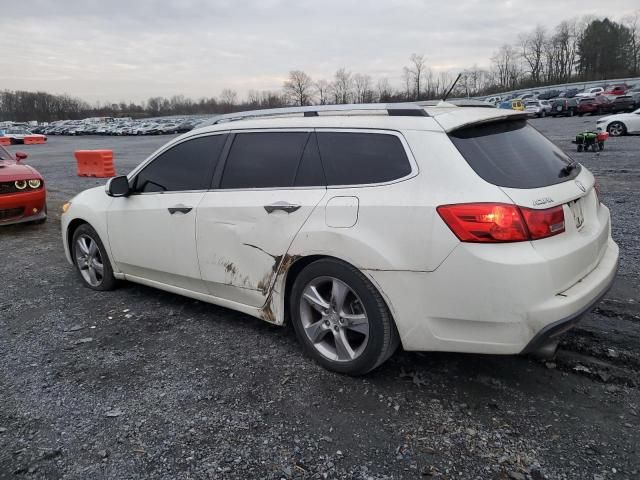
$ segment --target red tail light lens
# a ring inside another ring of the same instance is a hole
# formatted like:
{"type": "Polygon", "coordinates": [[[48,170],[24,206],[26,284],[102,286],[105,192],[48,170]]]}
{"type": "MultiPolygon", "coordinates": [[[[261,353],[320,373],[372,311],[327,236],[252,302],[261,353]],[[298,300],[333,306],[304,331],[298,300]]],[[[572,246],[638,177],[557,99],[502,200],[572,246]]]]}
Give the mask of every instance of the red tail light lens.
{"type": "Polygon", "coordinates": [[[528,240],[528,234],[522,217],[517,207],[513,205],[494,203],[479,203],[475,204],[463,204],[439,206],[437,210],[439,214],[456,236],[463,242],[487,243],[506,242],[512,242],[528,240]]]}
{"type": "Polygon", "coordinates": [[[495,203],[474,203],[468,204],[443,205],[437,208],[438,213],[456,236],[463,242],[484,243],[516,242],[541,239],[564,232],[564,214],[562,206],[541,210],[530,209],[509,204],[495,203]]]}
{"type": "Polygon", "coordinates": [[[521,207],[519,208],[524,218],[529,231],[531,240],[536,240],[556,235],[565,231],[564,211],[562,206],[558,206],[547,209],[538,210],[521,207]]]}

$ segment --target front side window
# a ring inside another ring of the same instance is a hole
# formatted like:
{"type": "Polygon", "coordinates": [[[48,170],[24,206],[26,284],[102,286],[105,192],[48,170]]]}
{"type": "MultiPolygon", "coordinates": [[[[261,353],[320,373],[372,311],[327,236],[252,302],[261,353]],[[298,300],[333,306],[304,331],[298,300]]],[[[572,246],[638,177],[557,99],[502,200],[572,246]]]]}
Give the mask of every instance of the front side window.
{"type": "Polygon", "coordinates": [[[158,156],[139,173],[136,177],[133,189],[135,193],[157,193],[181,191],[204,190],[209,189],[212,175],[221,153],[227,136],[223,134],[196,138],[183,142],[172,147],[158,156]]]}
{"type": "Polygon", "coordinates": [[[384,183],[405,177],[411,173],[411,166],[403,145],[399,138],[395,135],[376,133],[336,132],[324,132],[318,131],[317,138],[328,185],[338,186],[371,184],[384,183]]]}

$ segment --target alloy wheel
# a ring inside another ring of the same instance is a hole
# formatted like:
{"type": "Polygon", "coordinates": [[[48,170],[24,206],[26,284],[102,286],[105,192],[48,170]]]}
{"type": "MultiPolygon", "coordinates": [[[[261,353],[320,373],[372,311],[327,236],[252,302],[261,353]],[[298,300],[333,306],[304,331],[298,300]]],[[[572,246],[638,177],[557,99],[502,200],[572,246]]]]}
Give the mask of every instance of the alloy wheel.
{"type": "Polygon", "coordinates": [[[87,235],[83,234],[77,237],[75,248],[75,254],[76,264],[84,280],[93,287],[97,287],[102,283],[104,276],[104,267],[99,248],[95,240],[87,235]]]}
{"type": "Polygon", "coordinates": [[[366,348],[369,337],[369,320],[363,304],[357,294],[344,282],[334,277],[324,276],[313,279],[304,287],[300,304],[300,317],[304,333],[319,353],[329,360],[340,362],[351,362],[360,356],[366,348]]]}

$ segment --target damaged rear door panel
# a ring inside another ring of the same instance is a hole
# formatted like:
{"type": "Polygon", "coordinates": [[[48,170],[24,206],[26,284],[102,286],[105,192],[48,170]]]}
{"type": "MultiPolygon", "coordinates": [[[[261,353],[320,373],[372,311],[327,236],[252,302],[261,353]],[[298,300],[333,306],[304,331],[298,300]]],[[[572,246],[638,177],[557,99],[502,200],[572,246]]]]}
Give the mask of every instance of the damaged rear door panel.
{"type": "Polygon", "coordinates": [[[256,131],[237,132],[213,190],[209,191],[198,207],[196,232],[198,254],[202,278],[211,295],[254,307],[262,307],[266,302],[280,265],[297,233],[327,192],[314,136],[311,130],[256,131]]]}

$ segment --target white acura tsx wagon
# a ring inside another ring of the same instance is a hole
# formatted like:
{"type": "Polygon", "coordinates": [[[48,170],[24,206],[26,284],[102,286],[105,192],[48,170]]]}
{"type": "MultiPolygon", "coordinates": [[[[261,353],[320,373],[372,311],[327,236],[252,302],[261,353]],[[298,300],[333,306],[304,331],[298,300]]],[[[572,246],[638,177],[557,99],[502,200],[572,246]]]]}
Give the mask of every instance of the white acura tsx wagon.
{"type": "Polygon", "coordinates": [[[133,281],[243,312],[279,325],[290,320],[304,349],[325,368],[354,375],[366,373],[383,363],[400,344],[406,350],[512,354],[554,351],[558,335],[568,329],[604,295],[615,278],[619,251],[611,236],[609,211],[600,201],[593,176],[527,123],[526,114],[490,108],[380,104],[293,108],[226,115],[169,142],[126,176],[113,178],[103,187],[85,190],[65,205],[61,223],[66,254],[87,286],[98,291],[114,288],[118,280],[133,281]]]}

